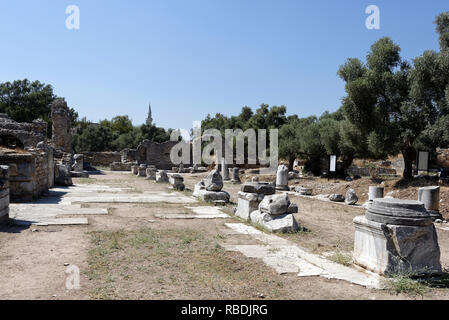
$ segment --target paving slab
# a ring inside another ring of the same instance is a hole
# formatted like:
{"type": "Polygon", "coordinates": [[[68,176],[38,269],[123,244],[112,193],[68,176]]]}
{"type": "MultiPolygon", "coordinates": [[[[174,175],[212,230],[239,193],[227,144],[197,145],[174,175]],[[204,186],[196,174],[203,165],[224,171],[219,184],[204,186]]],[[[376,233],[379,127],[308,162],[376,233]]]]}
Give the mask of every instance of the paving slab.
{"type": "Polygon", "coordinates": [[[210,206],[196,207],[190,207],[186,206],[185,208],[193,212],[193,214],[156,214],[154,217],[162,219],[209,219],[226,218],[230,218],[227,214],[222,212],[220,208],[210,206]]]}
{"type": "Polygon", "coordinates": [[[265,246],[253,245],[249,246],[241,245],[224,245],[225,249],[233,251],[238,251],[247,256],[262,259],[265,264],[273,268],[279,273],[292,272],[298,272],[298,276],[318,276],[325,277],[329,279],[335,279],[347,281],[356,284],[371,288],[380,288],[380,276],[370,272],[341,265],[333,262],[320,255],[313,254],[291,242],[278,236],[264,233],[250,226],[240,223],[225,223],[225,226],[240,233],[249,235],[254,238],[262,242],[265,246]]]}

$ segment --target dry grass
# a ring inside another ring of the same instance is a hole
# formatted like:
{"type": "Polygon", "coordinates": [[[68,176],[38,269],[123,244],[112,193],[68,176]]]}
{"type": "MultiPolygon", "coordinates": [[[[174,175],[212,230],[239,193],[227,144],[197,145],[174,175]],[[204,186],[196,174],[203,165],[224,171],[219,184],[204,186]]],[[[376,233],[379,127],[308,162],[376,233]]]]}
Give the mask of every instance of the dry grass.
{"type": "Polygon", "coordinates": [[[224,235],[210,235],[201,231],[192,229],[170,230],[155,230],[147,228],[133,231],[106,231],[90,233],[92,246],[89,252],[88,262],[89,266],[88,276],[93,286],[90,292],[90,296],[95,299],[168,299],[172,298],[185,299],[217,298],[250,299],[256,298],[262,287],[270,287],[270,298],[275,299],[285,297],[283,282],[279,280],[272,270],[262,265],[258,266],[251,260],[234,258],[232,253],[226,252],[219,246],[218,242],[224,240],[224,235]]]}

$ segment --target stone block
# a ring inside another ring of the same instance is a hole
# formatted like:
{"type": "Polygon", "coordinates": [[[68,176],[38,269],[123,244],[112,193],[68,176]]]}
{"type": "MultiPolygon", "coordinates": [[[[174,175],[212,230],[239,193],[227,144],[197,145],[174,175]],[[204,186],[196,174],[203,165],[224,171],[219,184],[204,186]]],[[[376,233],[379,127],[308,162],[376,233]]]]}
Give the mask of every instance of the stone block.
{"type": "Polygon", "coordinates": [[[235,215],[245,220],[249,221],[251,212],[258,210],[259,205],[265,196],[261,194],[251,193],[238,192],[238,204],[237,209],[235,213],[235,215]]]}
{"type": "Polygon", "coordinates": [[[205,189],[209,191],[221,191],[223,187],[223,179],[221,175],[218,170],[214,170],[209,173],[209,175],[203,180],[205,187],[205,189]]]}
{"type": "Polygon", "coordinates": [[[369,201],[374,201],[374,199],[383,198],[384,196],[384,187],[376,186],[369,186],[369,201]]]}
{"type": "Polygon", "coordinates": [[[339,194],[333,194],[329,196],[329,200],[335,202],[345,202],[345,197],[343,195],[339,194]]]}
{"type": "Polygon", "coordinates": [[[427,187],[419,188],[418,193],[418,201],[423,202],[424,206],[429,213],[432,220],[436,220],[438,219],[442,220],[443,218],[439,210],[440,202],[440,186],[431,186],[427,187]]]}
{"type": "Polygon", "coordinates": [[[264,198],[259,205],[259,210],[263,213],[268,213],[273,216],[280,215],[282,215],[288,212],[288,209],[290,205],[290,201],[287,194],[278,194],[277,195],[273,195],[265,196],[264,198]]]}
{"type": "Polygon", "coordinates": [[[73,185],[69,166],[61,164],[56,164],[55,169],[55,183],[56,185],[65,186],[69,186],[73,185]]]}
{"type": "Polygon", "coordinates": [[[313,190],[312,188],[300,187],[296,187],[295,186],[294,191],[297,193],[301,195],[311,196],[313,194],[313,190]]]}
{"type": "Polygon", "coordinates": [[[266,182],[245,182],[241,187],[241,191],[245,193],[254,193],[266,195],[271,195],[275,194],[276,190],[274,184],[266,182]]]}
{"type": "Polygon", "coordinates": [[[411,273],[415,275],[423,275],[438,274],[442,272],[440,261],[440,250],[434,225],[420,226],[394,225],[371,221],[364,216],[359,216],[354,219],[355,229],[354,256],[354,263],[379,274],[411,273]]]}
{"type": "Polygon", "coordinates": [[[197,197],[204,201],[209,202],[223,201],[227,203],[228,203],[230,199],[230,194],[225,191],[209,191],[204,189],[200,189],[196,194],[197,197]]]}
{"type": "Polygon", "coordinates": [[[297,222],[292,214],[286,214],[275,216],[257,210],[252,212],[250,216],[251,222],[257,224],[271,232],[276,233],[293,233],[298,231],[299,227],[297,222]]]}
{"type": "Polygon", "coordinates": [[[289,174],[288,168],[284,165],[280,165],[278,168],[277,172],[276,183],[276,189],[279,190],[289,190],[288,183],[288,172],[289,174]]]}
{"type": "Polygon", "coordinates": [[[354,190],[350,188],[347,192],[345,198],[345,204],[350,205],[354,205],[358,202],[358,198],[354,190]]]}

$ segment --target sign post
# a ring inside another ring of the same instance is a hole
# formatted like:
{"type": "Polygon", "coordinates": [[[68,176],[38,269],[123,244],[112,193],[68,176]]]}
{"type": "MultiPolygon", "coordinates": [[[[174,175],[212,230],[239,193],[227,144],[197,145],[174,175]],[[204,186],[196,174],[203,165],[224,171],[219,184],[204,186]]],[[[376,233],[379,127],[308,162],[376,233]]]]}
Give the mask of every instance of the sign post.
{"type": "Polygon", "coordinates": [[[333,172],[335,176],[335,174],[337,167],[337,156],[335,155],[330,155],[329,167],[328,180],[329,182],[330,177],[330,173],[333,172]]]}
{"type": "Polygon", "coordinates": [[[417,171],[424,171],[429,172],[430,153],[426,151],[419,151],[417,157],[417,171]]]}

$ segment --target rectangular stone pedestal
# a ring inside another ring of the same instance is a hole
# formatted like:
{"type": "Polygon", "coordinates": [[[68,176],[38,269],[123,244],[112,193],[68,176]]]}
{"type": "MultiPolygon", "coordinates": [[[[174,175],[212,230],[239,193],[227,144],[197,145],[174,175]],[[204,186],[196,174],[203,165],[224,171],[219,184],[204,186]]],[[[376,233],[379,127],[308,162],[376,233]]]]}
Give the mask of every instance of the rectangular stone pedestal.
{"type": "Polygon", "coordinates": [[[245,220],[249,221],[251,212],[258,210],[258,207],[261,201],[263,200],[264,196],[263,194],[251,193],[239,192],[238,195],[238,203],[237,210],[235,214],[237,216],[245,220]]]}
{"type": "Polygon", "coordinates": [[[368,270],[381,274],[390,274],[401,273],[417,275],[441,274],[440,251],[438,244],[436,231],[433,224],[426,226],[416,226],[388,225],[367,220],[364,216],[359,216],[354,219],[355,229],[354,258],[354,263],[368,270]]]}

